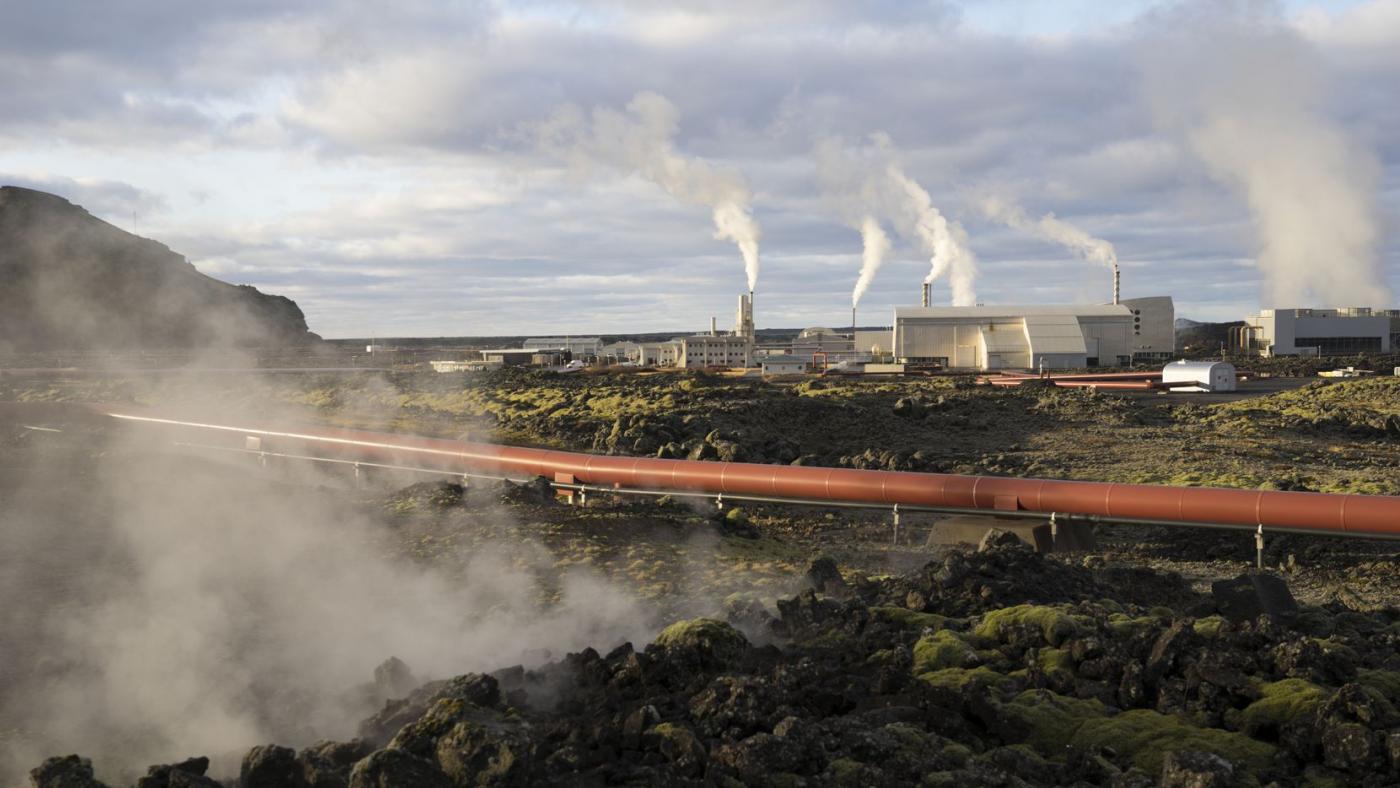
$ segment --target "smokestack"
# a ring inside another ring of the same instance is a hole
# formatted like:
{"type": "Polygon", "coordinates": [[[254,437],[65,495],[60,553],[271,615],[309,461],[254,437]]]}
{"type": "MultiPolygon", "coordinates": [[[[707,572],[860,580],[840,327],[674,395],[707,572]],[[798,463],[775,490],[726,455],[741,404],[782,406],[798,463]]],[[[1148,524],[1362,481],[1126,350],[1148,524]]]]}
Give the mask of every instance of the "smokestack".
{"type": "Polygon", "coordinates": [[[710,336],[718,336],[717,327],[717,323],[716,319],[713,315],[711,319],[710,336]]]}
{"type": "Polygon", "coordinates": [[[1120,272],[1118,266],[1115,261],[1112,271],[1112,304],[1117,305],[1120,301],[1120,272]]]}
{"type": "Polygon", "coordinates": [[[931,306],[931,283],[927,282],[923,282],[921,288],[921,304],[923,307],[927,307],[931,306]]]}
{"type": "Polygon", "coordinates": [[[853,305],[852,312],[852,338],[854,343],[856,333],[857,317],[857,309],[853,305]]]}

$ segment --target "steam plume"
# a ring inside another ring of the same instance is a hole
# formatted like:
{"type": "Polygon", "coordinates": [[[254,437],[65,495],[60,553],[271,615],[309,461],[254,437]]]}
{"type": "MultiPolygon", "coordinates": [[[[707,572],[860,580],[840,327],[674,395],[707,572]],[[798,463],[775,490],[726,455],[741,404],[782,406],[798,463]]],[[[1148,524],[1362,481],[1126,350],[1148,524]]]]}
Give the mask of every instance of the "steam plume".
{"type": "Polygon", "coordinates": [[[1157,19],[1162,32],[1146,47],[1145,80],[1159,126],[1176,134],[1207,167],[1212,177],[1236,190],[1248,203],[1253,220],[1266,307],[1372,305],[1390,299],[1377,262],[1378,223],[1376,205],[1377,164],[1373,155],[1325,114],[1323,104],[1329,92],[1315,53],[1302,38],[1279,21],[1275,8],[1257,4],[1187,6],[1157,19]]]}
{"type": "Polygon", "coordinates": [[[905,222],[931,255],[931,269],[924,282],[930,284],[946,274],[950,279],[953,306],[971,306],[976,304],[974,282],[976,273],[975,258],[968,245],[966,232],[959,223],[950,221],[934,206],[927,191],[904,173],[895,163],[889,163],[886,177],[902,191],[905,197],[902,214],[905,222]]]}
{"type": "Polygon", "coordinates": [[[758,279],[760,229],[751,212],[751,192],[740,173],[676,152],[674,144],[679,118],[678,110],[667,98],[652,92],[639,92],[628,104],[625,111],[598,107],[588,117],[575,107],[566,107],[540,128],[541,145],[585,168],[598,163],[619,170],[636,173],[662,187],[669,194],[683,202],[710,207],[717,237],[735,242],[743,257],[749,290],[754,290],[758,279]]]}
{"type": "Polygon", "coordinates": [[[861,230],[866,247],[862,259],[862,268],[853,296],[853,305],[864,294],[889,247],[887,238],[880,232],[884,247],[875,252],[867,225],[873,223],[876,231],[880,219],[887,219],[904,239],[920,246],[930,257],[931,269],[926,282],[946,277],[950,280],[953,305],[975,305],[976,260],[968,245],[967,235],[959,223],[947,219],[934,205],[927,191],[902,170],[889,138],[882,133],[871,136],[871,144],[855,149],[848,148],[838,139],[826,139],[817,144],[815,154],[819,175],[826,193],[837,205],[845,221],[861,230]]]}
{"type": "MultiPolygon", "coordinates": [[[[1013,228],[1030,231],[1061,245],[1088,261],[1104,265],[1116,272],[1118,268],[1117,254],[1111,243],[1094,237],[1077,227],[1057,218],[1053,213],[1048,213],[1038,219],[1031,219],[1022,207],[990,195],[981,201],[982,212],[989,218],[1013,228]]],[[[1115,291],[1114,298],[1116,303],[1118,295],[1115,291]]]]}
{"type": "Polygon", "coordinates": [[[875,217],[867,215],[862,221],[860,229],[863,243],[862,266],[852,296],[852,306],[856,307],[873,280],[891,246],[890,240],[875,217]]]}

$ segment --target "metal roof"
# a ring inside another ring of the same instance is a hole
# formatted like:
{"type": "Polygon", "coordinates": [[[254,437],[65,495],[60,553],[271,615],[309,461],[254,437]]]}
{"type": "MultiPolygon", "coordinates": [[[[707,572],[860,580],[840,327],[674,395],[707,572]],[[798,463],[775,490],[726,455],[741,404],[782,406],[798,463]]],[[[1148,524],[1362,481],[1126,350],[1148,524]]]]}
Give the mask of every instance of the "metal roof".
{"type": "Polygon", "coordinates": [[[1031,347],[1036,354],[1087,354],[1087,349],[1082,330],[1074,314],[1050,315],[1025,315],[1024,322],[1026,333],[1029,338],[1031,347]]]}
{"type": "Polygon", "coordinates": [[[1131,309],[1123,304],[1106,304],[1102,305],[1012,305],[957,307],[930,307],[896,306],[895,319],[943,319],[966,318],[980,319],[999,318],[1015,318],[1035,316],[1112,317],[1132,315],[1131,309]]]}

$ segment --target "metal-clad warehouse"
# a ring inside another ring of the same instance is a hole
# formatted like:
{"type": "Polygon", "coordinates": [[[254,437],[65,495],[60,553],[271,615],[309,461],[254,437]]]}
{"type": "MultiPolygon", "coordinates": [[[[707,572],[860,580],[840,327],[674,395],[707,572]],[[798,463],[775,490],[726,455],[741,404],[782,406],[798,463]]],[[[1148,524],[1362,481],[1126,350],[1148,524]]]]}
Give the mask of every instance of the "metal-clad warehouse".
{"type": "MultiPolygon", "coordinates": [[[[1132,308],[1132,301],[1118,304],[1071,306],[1018,305],[963,307],[895,307],[892,347],[895,360],[905,363],[938,363],[954,369],[1045,369],[1129,364],[1142,345],[1143,317],[1132,308]]],[[[1168,324],[1172,319],[1170,307],[1162,311],[1168,324]]]]}

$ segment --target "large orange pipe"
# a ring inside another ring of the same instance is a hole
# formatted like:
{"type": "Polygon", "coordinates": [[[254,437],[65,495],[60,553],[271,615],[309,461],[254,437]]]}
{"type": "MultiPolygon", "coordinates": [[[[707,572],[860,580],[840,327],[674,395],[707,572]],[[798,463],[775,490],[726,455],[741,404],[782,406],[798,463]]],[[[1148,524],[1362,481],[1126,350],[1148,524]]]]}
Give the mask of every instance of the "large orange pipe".
{"type": "Polygon", "coordinates": [[[323,427],[304,427],[284,430],[166,419],[133,413],[107,411],[107,415],[124,421],[168,428],[179,434],[272,451],[368,462],[383,462],[442,471],[524,477],[571,475],[578,482],[602,486],[879,504],[1092,516],[1111,520],[1145,520],[1400,537],[1400,496],[1390,496],[1182,487],[814,467],[609,456],[323,427]]]}

